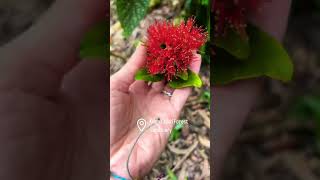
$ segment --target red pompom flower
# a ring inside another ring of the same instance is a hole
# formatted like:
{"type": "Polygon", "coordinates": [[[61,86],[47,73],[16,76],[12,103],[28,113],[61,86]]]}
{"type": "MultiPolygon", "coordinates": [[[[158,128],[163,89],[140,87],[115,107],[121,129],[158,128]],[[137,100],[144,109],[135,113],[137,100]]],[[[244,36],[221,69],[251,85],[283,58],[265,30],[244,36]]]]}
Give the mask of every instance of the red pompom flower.
{"type": "Polygon", "coordinates": [[[261,1],[267,1],[265,0],[216,0],[214,4],[213,5],[213,9],[215,13],[217,22],[216,29],[218,35],[221,34],[225,33],[226,28],[232,28],[234,29],[241,34],[245,34],[246,20],[247,22],[246,17],[248,13],[253,12],[258,10],[258,7],[261,1]]]}
{"type": "Polygon", "coordinates": [[[147,40],[145,44],[147,48],[147,60],[146,67],[149,73],[153,75],[157,75],[159,74],[163,75],[167,81],[171,81],[179,73],[187,72],[188,67],[194,58],[193,52],[197,50],[205,43],[207,38],[207,34],[202,28],[195,26],[195,22],[193,18],[189,18],[186,22],[182,22],[180,25],[176,26],[171,22],[164,21],[160,22],[156,22],[148,28],[147,33],[148,33],[147,40]]]}

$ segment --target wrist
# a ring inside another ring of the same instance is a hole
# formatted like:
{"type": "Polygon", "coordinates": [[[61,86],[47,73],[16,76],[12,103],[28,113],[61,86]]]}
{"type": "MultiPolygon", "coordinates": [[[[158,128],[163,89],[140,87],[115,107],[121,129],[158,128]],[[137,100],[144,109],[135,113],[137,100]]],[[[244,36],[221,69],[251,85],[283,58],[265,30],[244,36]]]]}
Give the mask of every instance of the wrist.
{"type": "Polygon", "coordinates": [[[115,157],[113,156],[110,157],[110,179],[117,180],[129,180],[130,178],[127,171],[125,161],[121,160],[116,160],[116,154],[115,157]]]}
{"type": "Polygon", "coordinates": [[[123,176],[121,176],[111,171],[110,176],[110,180],[128,180],[131,179],[123,176]]]}

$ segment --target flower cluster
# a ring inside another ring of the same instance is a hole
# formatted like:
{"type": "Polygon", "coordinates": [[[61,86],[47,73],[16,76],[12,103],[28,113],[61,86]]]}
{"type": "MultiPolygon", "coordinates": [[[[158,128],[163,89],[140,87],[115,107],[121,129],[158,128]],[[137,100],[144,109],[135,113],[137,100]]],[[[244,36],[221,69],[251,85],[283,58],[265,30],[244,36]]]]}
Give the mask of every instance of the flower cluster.
{"type": "Polygon", "coordinates": [[[245,32],[246,24],[246,17],[248,13],[252,12],[257,11],[259,5],[261,1],[267,1],[265,0],[216,0],[214,4],[213,5],[213,10],[214,10],[217,22],[216,29],[218,35],[224,34],[227,28],[232,28],[236,30],[238,32],[243,35],[247,33],[245,32]]]}
{"type": "Polygon", "coordinates": [[[207,35],[203,29],[199,27],[195,26],[195,21],[192,17],[185,22],[182,22],[180,25],[176,26],[171,22],[163,21],[159,22],[159,21],[150,26],[147,31],[148,35],[147,40],[145,44],[147,48],[147,61],[146,66],[149,73],[153,75],[162,74],[167,81],[171,81],[179,73],[186,72],[190,64],[193,60],[194,56],[194,51],[198,50],[206,41],[207,35]]]}

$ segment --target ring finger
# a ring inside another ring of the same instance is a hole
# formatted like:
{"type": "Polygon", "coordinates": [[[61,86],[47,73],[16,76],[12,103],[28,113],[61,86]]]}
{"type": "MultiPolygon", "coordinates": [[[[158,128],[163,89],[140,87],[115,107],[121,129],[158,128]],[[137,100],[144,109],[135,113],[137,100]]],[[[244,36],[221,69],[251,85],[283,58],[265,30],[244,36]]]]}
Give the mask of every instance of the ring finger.
{"type": "Polygon", "coordinates": [[[171,88],[167,85],[165,85],[162,91],[162,94],[166,97],[167,97],[171,98],[173,93],[174,93],[174,89],[171,88]]]}

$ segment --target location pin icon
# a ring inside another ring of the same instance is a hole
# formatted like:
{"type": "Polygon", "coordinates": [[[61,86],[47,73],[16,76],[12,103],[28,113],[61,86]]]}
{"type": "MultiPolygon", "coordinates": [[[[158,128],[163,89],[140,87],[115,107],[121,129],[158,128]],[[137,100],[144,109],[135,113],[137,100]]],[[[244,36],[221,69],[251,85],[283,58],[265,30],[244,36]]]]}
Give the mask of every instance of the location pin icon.
{"type": "Polygon", "coordinates": [[[137,121],[137,126],[141,132],[143,131],[146,126],[147,123],[145,119],[142,118],[137,121]]]}

